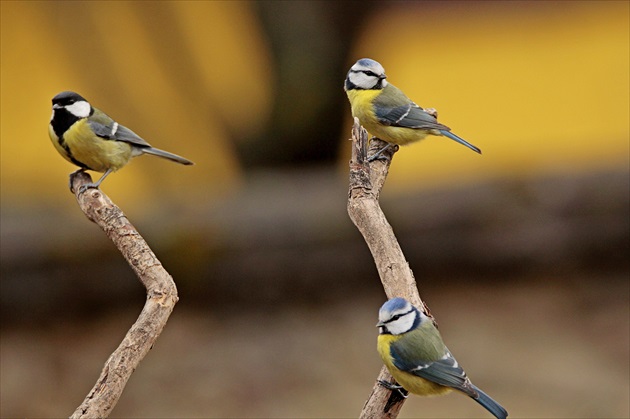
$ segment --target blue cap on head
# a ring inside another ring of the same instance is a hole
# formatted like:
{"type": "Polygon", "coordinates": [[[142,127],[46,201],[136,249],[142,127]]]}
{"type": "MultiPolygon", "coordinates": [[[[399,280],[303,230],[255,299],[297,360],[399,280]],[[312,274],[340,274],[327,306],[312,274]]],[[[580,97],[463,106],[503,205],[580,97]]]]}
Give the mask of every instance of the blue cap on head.
{"type": "Polygon", "coordinates": [[[370,67],[375,65],[379,65],[380,67],[380,63],[372,59],[368,58],[362,58],[357,61],[357,63],[363,66],[370,67]]]}
{"type": "Polygon", "coordinates": [[[396,310],[400,310],[411,304],[408,301],[403,298],[399,297],[397,297],[387,301],[381,308],[381,310],[385,310],[391,312],[395,311],[396,310]]]}

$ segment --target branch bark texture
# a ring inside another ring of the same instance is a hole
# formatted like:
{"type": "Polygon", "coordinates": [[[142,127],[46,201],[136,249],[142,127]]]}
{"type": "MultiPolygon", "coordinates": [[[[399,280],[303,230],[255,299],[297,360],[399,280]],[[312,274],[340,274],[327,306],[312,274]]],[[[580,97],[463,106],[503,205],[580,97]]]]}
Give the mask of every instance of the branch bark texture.
{"type": "MultiPolygon", "coordinates": [[[[386,179],[393,156],[397,150],[397,146],[391,146],[372,162],[368,161],[368,155],[373,155],[388,144],[377,138],[373,138],[368,143],[368,134],[355,117],[352,133],[352,154],[350,164],[348,211],[350,218],[363,236],[372,254],[385,292],[388,298],[403,297],[430,316],[430,312],[420,297],[414,276],[390,225],[380,207],[379,200],[380,192],[386,179]]],[[[359,418],[396,418],[405,400],[397,392],[393,392],[379,385],[377,380],[359,418]]],[[[377,379],[391,382],[395,381],[384,366],[377,379]]]]}
{"type": "Polygon", "coordinates": [[[147,354],[162,331],[178,299],[176,284],[144,240],[119,208],[105,195],[98,189],[91,188],[81,191],[81,186],[92,181],[91,176],[79,170],[71,175],[70,184],[81,209],[89,219],[98,225],[114,243],[137,275],[147,291],[147,300],[137,320],[132,326],[119,346],[109,357],[95,385],[70,418],[103,418],[109,415],[119,399],[129,378],[140,362],[147,354]]]}

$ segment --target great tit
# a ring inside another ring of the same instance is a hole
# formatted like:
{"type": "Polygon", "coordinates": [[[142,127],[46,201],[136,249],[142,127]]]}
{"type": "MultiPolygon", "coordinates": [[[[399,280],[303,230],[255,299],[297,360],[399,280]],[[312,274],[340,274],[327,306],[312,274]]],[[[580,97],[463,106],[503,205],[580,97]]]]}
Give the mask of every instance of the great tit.
{"type": "Polygon", "coordinates": [[[93,187],[98,188],[105,178],[111,173],[118,170],[128,163],[132,158],[145,153],[159,156],[184,165],[192,165],[193,162],[182,157],[153,147],[139,136],[129,129],[118,123],[101,111],[91,106],[87,100],[75,92],[66,91],[58,94],[52,99],[52,114],[49,126],[49,135],[57,151],[67,160],[80,167],[79,171],[90,170],[104,173],[96,183],[86,185],[82,188],[93,187]]]}
{"type": "Polygon", "coordinates": [[[439,123],[434,115],[435,111],[431,113],[419,106],[408,98],[400,89],[387,82],[384,68],[376,61],[368,58],[364,58],[357,61],[350,69],[345,80],[344,88],[350,101],[353,117],[358,118],[362,126],[373,135],[390,144],[404,145],[424,139],[428,135],[445,136],[481,154],[481,150],[451,132],[449,127],[439,123]]]}
{"type": "Polygon", "coordinates": [[[472,383],[445,345],[438,330],[431,319],[403,298],[392,298],[380,308],[377,326],[379,330],[377,349],[388,370],[400,385],[384,382],[379,383],[392,390],[403,389],[418,395],[441,395],[454,389],[462,392],[478,402],[498,419],[504,419],[509,415],[505,409],[472,383]]]}

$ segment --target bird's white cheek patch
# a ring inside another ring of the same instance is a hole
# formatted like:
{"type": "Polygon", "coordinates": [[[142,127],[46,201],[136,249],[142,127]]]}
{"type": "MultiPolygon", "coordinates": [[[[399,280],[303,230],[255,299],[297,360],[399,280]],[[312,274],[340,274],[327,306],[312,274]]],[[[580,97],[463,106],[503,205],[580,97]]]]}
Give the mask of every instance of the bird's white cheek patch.
{"type": "Polygon", "coordinates": [[[351,72],[349,75],[350,82],[362,89],[370,89],[374,87],[378,82],[378,77],[370,76],[362,72],[357,73],[351,72]]]}
{"type": "Polygon", "coordinates": [[[79,118],[87,118],[90,114],[90,110],[91,108],[89,103],[85,101],[78,101],[66,107],[67,110],[75,116],[79,118]]]}

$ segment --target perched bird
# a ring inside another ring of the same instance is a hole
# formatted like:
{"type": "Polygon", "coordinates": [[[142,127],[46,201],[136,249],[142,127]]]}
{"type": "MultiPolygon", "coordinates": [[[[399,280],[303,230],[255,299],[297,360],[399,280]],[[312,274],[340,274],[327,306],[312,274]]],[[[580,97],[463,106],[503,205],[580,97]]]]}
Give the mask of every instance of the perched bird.
{"type": "Polygon", "coordinates": [[[57,151],[67,160],[80,167],[79,171],[90,170],[104,173],[96,183],[85,185],[81,188],[93,187],[98,188],[105,178],[111,173],[118,170],[128,163],[131,158],[145,153],[159,156],[184,165],[193,165],[191,161],[179,156],[153,147],[139,136],[129,129],[118,123],[101,111],[93,107],[81,96],[74,92],[66,91],[58,94],[52,99],[52,114],[49,126],[49,135],[57,151]]]}
{"type": "Polygon", "coordinates": [[[386,81],[385,71],[381,64],[369,58],[364,58],[357,61],[350,69],[345,80],[344,88],[350,101],[353,117],[358,118],[362,126],[373,135],[391,144],[404,145],[424,139],[428,135],[445,136],[481,154],[481,150],[451,132],[449,127],[438,123],[435,116],[412,101],[399,89],[386,81]]]}
{"type": "Polygon", "coordinates": [[[403,298],[395,298],[386,302],[379,310],[379,332],[377,349],[387,368],[400,386],[385,382],[379,382],[391,390],[403,388],[412,393],[420,395],[440,395],[455,389],[464,393],[480,404],[497,418],[504,419],[508,414],[506,410],[471,382],[443,342],[440,334],[431,319],[403,298]]]}

